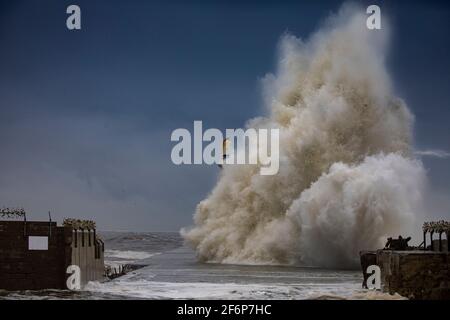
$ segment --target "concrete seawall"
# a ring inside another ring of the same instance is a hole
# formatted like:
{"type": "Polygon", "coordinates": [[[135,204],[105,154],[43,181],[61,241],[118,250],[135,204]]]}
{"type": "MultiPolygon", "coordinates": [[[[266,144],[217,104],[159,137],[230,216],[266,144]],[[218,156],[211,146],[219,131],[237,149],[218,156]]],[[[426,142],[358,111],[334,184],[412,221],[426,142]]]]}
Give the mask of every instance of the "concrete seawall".
{"type": "Polygon", "coordinates": [[[446,300],[450,299],[450,270],[449,266],[450,256],[449,252],[420,251],[422,250],[406,251],[382,250],[361,252],[360,256],[365,280],[367,276],[365,272],[368,266],[374,264],[380,267],[381,273],[381,287],[382,291],[392,294],[397,293],[410,299],[427,300],[431,299],[442,300],[446,300]]]}
{"type": "Polygon", "coordinates": [[[104,264],[104,247],[103,243],[96,243],[95,239],[96,237],[95,230],[72,230],[70,252],[71,250],[71,262],[70,264],[79,266],[81,271],[81,284],[83,285],[90,281],[102,279],[105,271],[104,264]]]}
{"type": "Polygon", "coordinates": [[[0,221],[0,289],[13,291],[20,290],[66,289],[66,281],[68,277],[66,273],[67,267],[71,265],[79,265],[81,272],[81,284],[85,285],[89,281],[103,279],[104,271],[104,246],[102,241],[95,238],[95,230],[81,230],[68,227],[60,227],[54,222],[0,221]],[[33,248],[34,239],[40,242],[41,248],[33,248]]]}

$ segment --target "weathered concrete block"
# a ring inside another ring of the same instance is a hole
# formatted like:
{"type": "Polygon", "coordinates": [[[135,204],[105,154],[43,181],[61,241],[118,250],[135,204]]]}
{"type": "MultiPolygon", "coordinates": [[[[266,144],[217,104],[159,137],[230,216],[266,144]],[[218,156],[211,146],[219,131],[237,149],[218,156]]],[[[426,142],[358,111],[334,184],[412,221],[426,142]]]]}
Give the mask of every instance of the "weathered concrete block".
{"type": "Polygon", "coordinates": [[[449,252],[417,251],[406,251],[378,250],[376,253],[376,259],[374,259],[373,254],[361,253],[361,264],[366,267],[371,264],[375,264],[379,266],[381,270],[381,278],[382,290],[392,294],[397,293],[411,299],[449,299],[450,281],[449,252]]]}
{"type": "Polygon", "coordinates": [[[95,253],[94,238],[91,238],[91,247],[87,241],[83,247],[79,241],[76,247],[74,241],[74,231],[69,227],[57,227],[56,223],[42,222],[4,221],[0,221],[0,289],[13,290],[65,289],[67,276],[66,270],[69,265],[78,265],[82,262],[79,257],[83,257],[81,276],[83,285],[90,280],[101,280],[103,276],[103,270],[100,274],[96,271],[99,267],[104,268],[104,262],[103,255],[96,257],[95,253]],[[28,250],[28,236],[48,236],[48,250],[28,250]]]}

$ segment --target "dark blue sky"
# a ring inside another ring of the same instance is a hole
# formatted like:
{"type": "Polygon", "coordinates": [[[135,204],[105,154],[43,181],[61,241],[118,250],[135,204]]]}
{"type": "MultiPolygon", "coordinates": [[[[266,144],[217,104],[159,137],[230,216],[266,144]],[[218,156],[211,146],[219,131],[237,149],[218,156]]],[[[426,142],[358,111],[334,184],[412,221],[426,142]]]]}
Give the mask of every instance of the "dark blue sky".
{"type": "MultiPolygon", "coordinates": [[[[242,127],[246,120],[262,113],[260,79],[275,68],[277,41],[287,31],[301,38],[307,38],[330,13],[339,9],[342,1],[149,1],[51,0],[21,1],[0,1],[0,171],[0,205],[23,205],[30,213],[30,218],[42,218],[49,209],[57,220],[67,216],[94,217],[103,229],[148,230],[174,230],[191,223],[195,205],[206,196],[216,180],[217,168],[204,166],[176,167],[170,161],[170,134],[175,128],[192,126],[194,120],[203,119],[205,127],[231,128],[242,127]],[[69,31],[66,27],[66,7],[71,4],[80,5],[82,12],[82,31],[69,31]]],[[[388,67],[397,91],[416,115],[415,137],[417,149],[450,150],[450,36],[450,5],[435,1],[377,1],[381,7],[383,16],[389,16],[393,33],[388,67]]],[[[450,160],[428,157],[423,160],[429,172],[431,187],[430,199],[434,216],[450,217],[450,160]]]]}

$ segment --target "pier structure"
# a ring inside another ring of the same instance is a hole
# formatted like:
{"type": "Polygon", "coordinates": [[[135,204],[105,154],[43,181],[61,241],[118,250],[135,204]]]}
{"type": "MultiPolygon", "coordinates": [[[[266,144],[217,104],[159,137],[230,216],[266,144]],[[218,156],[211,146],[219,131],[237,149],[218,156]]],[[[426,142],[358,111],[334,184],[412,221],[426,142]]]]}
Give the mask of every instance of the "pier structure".
{"type": "Polygon", "coordinates": [[[384,249],[372,251],[361,251],[360,254],[361,265],[364,278],[363,283],[363,287],[367,288],[367,283],[368,279],[367,268],[372,265],[377,265],[380,269],[381,290],[392,294],[397,293],[410,299],[425,300],[450,300],[450,254],[448,250],[448,236],[450,223],[445,221],[439,221],[437,222],[427,222],[423,224],[424,241],[417,247],[410,247],[407,243],[411,238],[401,238],[395,239],[389,238],[384,249]],[[430,243],[427,247],[427,238],[429,234],[430,243]],[[435,234],[439,235],[438,239],[432,238],[435,234]],[[444,234],[447,239],[442,239],[444,234]]]}
{"type": "Polygon", "coordinates": [[[66,282],[70,274],[66,273],[69,266],[78,266],[80,271],[80,284],[85,285],[88,281],[100,280],[104,279],[104,242],[97,236],[95,222],[84,220],[66,219],[61,227],[52,221],[49,214],[49,221],[28,221],[25,211],[21,209],[2,208],[0,212],[0,289],[11,291],[24,290],[67,289],[66,282]]]}

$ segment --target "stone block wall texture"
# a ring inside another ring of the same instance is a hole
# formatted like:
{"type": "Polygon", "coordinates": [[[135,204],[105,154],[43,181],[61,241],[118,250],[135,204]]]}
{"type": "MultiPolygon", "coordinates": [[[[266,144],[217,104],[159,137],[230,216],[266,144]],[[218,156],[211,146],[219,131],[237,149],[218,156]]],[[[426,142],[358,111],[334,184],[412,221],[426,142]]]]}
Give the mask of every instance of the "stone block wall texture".
{"type": "Polygon", "coordinates": [[[95,241],[94,231],[89,232],[75,231],[68,227],[58,227],[55,222],[27,222],[26,224],[22,221],[0,221],[0,289],[7,290],[31,290],[54,289],[66,289],[67,267],[74,264],[79,265],[81,270],[81,281],[83,285],[92,280],[99,280],[103,278],[104,268],[103,246],[99,246],[99,242],[95,241]],[[28,250],[28,236],[48,236],[48,250],[28,250]],[[75,232],[82,234],[83,242],[75,244],[74,237],[75,232]]]}
{"type": "Polygon", "coordinates": [[[397,293],[410,299],[428,300],[429,299],[446,300],[450,299],[450,271],[449,264],[450,258],[448,252],[419,251],[402,251],[378,250],[376,253],[376,261],[381,270],[381,279],[383,291],[388,292],[392,294],[397,293]]]}
{"type": "Polygon", "coordinates": [[[95,241],[95,232],[92,230],[72,230],[72,239],[70,247],[71,255],[71,264],[79,266],[81,271],[81,282],[83,285],[90,281],[99,280],[104,276],[104,249],[102,244],[95,241]]]}
{"type": "Polygon", "coordinates": [[[362,286],[363,288],[367,288],[367,280],[369,276],[370,275],[366,273],[367,269],[370,265],[377,265],[376,257],[377,258],[376,252],[372,251],[362,251],[361,253],[360,251],[361,260],[360,258],[361,263],[361,267],[363,272],[363,282],[362,286]]]}

